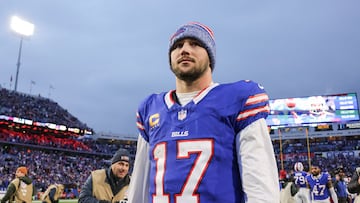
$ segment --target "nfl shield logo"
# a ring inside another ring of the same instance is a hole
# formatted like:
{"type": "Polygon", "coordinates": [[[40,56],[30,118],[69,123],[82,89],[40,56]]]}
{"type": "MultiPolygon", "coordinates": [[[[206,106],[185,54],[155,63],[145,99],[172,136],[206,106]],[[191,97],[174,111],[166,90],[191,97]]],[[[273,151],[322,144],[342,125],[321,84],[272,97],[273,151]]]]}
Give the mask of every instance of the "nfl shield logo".
{"type": "Polygon", "coordinates": [[[179,111],[178,114],[178,120],[184,120],[187,116],[187,111],[183,109],[184,110],[179,111]]]}

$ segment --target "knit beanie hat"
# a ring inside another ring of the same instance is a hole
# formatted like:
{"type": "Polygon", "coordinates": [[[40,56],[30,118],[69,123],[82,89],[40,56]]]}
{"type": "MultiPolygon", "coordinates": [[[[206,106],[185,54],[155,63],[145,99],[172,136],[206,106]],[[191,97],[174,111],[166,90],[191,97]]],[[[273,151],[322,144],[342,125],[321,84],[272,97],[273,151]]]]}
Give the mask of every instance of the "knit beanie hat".
{"type": "Polygon", "coordinates": [[[22,166],[23,167],[18,167],[16,171],[17,173],[19,171],[20,172],[26,175],[27,175],[27,168],[22,166]]]}
{"type": "Polygon", "coordinates": [[[185,38],[193,38],[199,41],[200,42],[202,47],[206,49],[210,60],[210,65],[212,72],[215,66],[215,61],[216,51],[214,35],[212,30],[208,27],[207,26],[197,22],[191,22],[182,26],[172,35],[170,39],[169,50],[169,54],[170,66],[171,64],[170,54],[173,49],[174,49],[174,45],[176,42],[185,38]]]}
{"type": "Polygon", "coordinates": [[[119,149],[114,155],[111,160],[111,164],[113,164],[117,162],[122,161],[128,162],[130,161],[130,157],[129,152],[125,149],[119,149]]]}

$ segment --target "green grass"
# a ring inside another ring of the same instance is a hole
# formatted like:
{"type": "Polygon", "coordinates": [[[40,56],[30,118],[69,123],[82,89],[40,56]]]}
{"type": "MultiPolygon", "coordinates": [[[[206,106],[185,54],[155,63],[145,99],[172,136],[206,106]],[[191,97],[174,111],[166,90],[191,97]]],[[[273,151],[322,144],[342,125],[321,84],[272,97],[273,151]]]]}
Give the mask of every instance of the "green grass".
{"type": "MultiPolygon", "coordinates": [[[[60,200],[59,203],[77,203],[78,201],[78,199],[62,199],[64,200],[60,200]]],[[[36,200],[32,201],[32,203],[41,203],[41,201],[39,200],[36,200]]]]}

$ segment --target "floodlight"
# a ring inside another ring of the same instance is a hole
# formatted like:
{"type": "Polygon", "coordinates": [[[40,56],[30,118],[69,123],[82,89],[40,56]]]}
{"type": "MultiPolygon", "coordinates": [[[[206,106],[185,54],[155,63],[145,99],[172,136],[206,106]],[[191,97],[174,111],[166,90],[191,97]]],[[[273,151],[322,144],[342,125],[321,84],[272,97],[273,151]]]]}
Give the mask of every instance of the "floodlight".
{"type": "Polygon", "coordinates": [[[23,38],[26,37],[30,37],[34,32],[34,24],[33,24],[22,19],[16,16],[12,16],[10,26],[13,31],[20,35],[20,44],[19,48],[17,64],[16,63],[17,67],[15,82],[15,89],[13,90],[17,91],[18,78],[19,72],[21,55],[23,38]]]}
{"type": "Polygon", "coordinates": [[[11,29],[17,33],[23,36],[29,36],[33,35],[34,31],[34,24],[31,23],[27,21],[23,20],[20,18],[16,16],[13,16],[11,19],[11,29]]]}

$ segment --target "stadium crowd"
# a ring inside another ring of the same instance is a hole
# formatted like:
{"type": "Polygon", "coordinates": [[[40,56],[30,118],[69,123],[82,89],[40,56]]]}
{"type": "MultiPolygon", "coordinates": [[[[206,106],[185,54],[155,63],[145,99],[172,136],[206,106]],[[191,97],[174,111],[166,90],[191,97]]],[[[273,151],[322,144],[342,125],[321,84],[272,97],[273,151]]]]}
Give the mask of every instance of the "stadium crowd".
{"type": "MultiPolygon", "coordinates": [[[[360,166],[360,154],[356,154],[360,149],[360,140],[356,137],[345,137],[337,137],[335,141],[334,138],[323,138],[316,141],[310,141],[309,146],[311,153],[311,163],[321,166],[322,170],[332,173],[340,166],[342,166],[347,174],[345,175],[351,176],[351,174],[356,168],[360,166]]],[[[283,143],[282,148],[283,157],[285,157],[283,161],[283,166],[286,171],[291,171],[295,162],[303,162],[305,166],[308,161],[308,150],[307,146],[306,139],[297,139],[295,140],[287,140],[283,143]]],[[[274,148],[277,158],[278,162],[278,166],[281,166],[280,153],[280,146],[278,141],[273,141],[274,148]]]]}
{"type": "Polygon", "coordinates": [[[87,125],[71,114],[65,109],[55,102],[50,99],[39,96],[36,96],[18,92],[8,90],[8,89],[0,87],[0,115],[5,115],[14,117],[23,118],[39,122],[48,123],[53,123],[70,127],[76,127],[82,129],[90,129],[87,125]]]}

